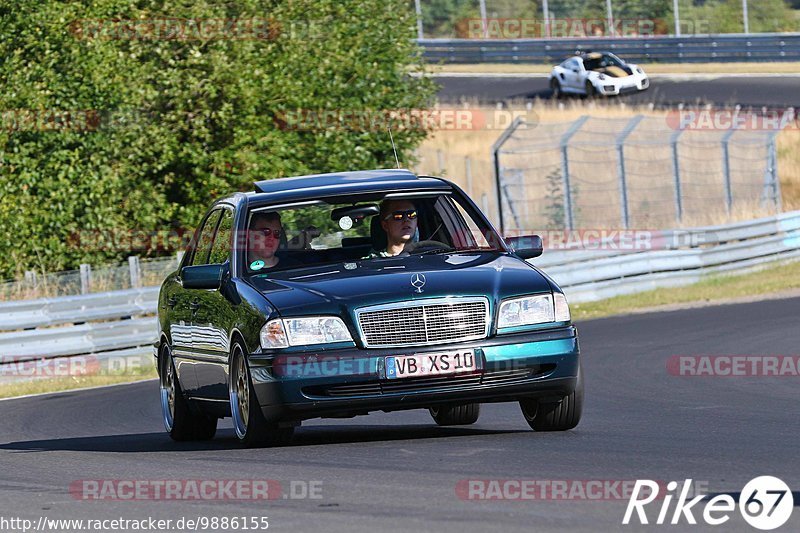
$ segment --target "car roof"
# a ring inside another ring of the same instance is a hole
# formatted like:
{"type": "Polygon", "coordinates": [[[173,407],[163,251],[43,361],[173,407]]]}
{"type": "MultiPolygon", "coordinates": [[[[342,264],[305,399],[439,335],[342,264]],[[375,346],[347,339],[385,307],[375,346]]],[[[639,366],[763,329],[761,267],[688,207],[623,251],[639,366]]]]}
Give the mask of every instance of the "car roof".
{"type": "Polygon", "coordinates": [[[255,193],[248,194],[250,202],[272,201],[289,202],[360,193],[383,193],[397,191],[452,190],[451,185],[445,180],[427,176],[418,176],[406,169],[382,169],[378,170],[355,171],[309,175],[266,180],[255,182],[255,193]]]}

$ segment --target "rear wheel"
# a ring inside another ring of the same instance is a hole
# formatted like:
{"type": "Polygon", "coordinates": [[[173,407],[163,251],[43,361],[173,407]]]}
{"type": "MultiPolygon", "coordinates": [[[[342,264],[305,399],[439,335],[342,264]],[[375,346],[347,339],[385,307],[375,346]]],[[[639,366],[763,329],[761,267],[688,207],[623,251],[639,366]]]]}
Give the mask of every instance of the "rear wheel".
{"type": "Polygon", "coordinates": [[[212,439],[216,433],[217,419],[193,412],[187,400],[183,395],[176,372],[169,347],[165,345],[159,358],[160,370],[160,392],[163,422],[167,431],[172,439],[177,441],[206,440],[212,439]]]}
{"type": "Polygon", "coordinates": [[[251,377],[244,350],[239,342],[235,342],[232,348],[231,357],[231,365],[229,375],[229,399],[235,432],[241,443],[248,447],[274,446],[288,443],[293,435],[294,427],[280,427],[274,423],[269,423],[264,417],[254,392],[251,377]]]}
{"type": "Polygon", "coordinates": [[[537,431],[563,431],[572,429],[577,426],[581,419],[584,390],[582,372],[579,367],[578,377],[575,390],[570,394],[563,397],[560,403],[542,403],[534,399],[528,399],[520,401],[521,410],[530,427],[537,431]]]}
{"type": "Polygon", "coordinates": [[[429,409],[431,415],[435,422],[440,426],[469,425],[477,422],[480,412],[480,404],[476,403],[470,403],[466,404],[446,405],[435,406],[429,409]]]}
{"type": "Polygon", "coordinates": [[[563,95],[560,82],[554,78],[550,82],[550,86],[552,93],[552,97],[555,99],[560,99],[563,95]]]}

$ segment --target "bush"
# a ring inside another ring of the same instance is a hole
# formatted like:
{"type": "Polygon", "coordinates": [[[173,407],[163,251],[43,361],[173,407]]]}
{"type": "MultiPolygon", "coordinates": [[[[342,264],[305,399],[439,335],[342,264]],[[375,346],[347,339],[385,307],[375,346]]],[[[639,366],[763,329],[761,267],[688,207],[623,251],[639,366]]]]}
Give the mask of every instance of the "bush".
{"type": "MultiPolygon", "coordinates": [[[[234,190],[251,190],[253,181],[295,174],[395,166],[385,129],[355,127],[306,129],[289,127],[279,119],[297,110],[385,110],[428,107],[436,89],[430,80],[408,75],[423,68],[414,40],[415,19],[405,0],[244,0],[234,3],[200,1],[175,7],[164,0],[73,2],[50,0],[18,0],[13,7],[0,7],[0,109],[4,114],[0,138],[0,277],[19,276],[26,268],[50,271],[76,267],[78,263],[122,259],[132,251],[122,246],[85,246],[100,232],[121,243],[131,230],[148,231],[194,227],[211,200],[234,190]],[[171,25],[147,26],[144,22],[171,18],[171,25]],[[189,19],[204,21],[198,28],[189,19]]],[[[408,153],[427,135],[424,129],[412,126],[394,131],[399,151],[408,153]]]]}

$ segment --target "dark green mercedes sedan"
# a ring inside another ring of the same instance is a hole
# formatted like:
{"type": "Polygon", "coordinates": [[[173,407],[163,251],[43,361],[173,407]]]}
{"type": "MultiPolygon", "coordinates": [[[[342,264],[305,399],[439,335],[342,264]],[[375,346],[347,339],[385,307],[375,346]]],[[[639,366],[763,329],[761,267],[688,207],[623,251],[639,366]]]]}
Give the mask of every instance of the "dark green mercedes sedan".
{"type": "Polygon", "coordinates": [[[438,425],[462,425],[477,422],[481,402],[519,402],[524,417],[534,430],[559,431],[574,428],[581,418],[583,390],[577,333],[561,288],[526,260],[542,254],[542,240],[534,235],[505,241],[462,189],[444,179],[415,175],[407,170],[375,170],[294,177],[256,182],[254,192],[234,194],[211,205],[178,268],[162,285],[158,301],[159,331],[156,352],[164,426],[174,440],[213,439],[219,418],[231,416],[237,437],[247,446],[286,444],[303,420],[324,417],[351,417],[375,412],[427,408],[438,425]]]}

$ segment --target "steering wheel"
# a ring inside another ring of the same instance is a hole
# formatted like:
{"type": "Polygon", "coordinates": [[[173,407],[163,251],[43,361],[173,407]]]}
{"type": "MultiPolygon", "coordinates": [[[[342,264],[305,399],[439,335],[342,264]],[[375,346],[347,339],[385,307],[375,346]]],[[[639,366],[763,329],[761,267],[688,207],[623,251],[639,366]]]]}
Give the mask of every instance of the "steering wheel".
{"type": "Polygon", "coordinates": [[[405,245],[403,251],[410,253],[433,250],[439,249],[446,250],[452,250],[452,247],[439,241],[433,240],[422,240],[424,241],[410,242],[405,245]]]}

